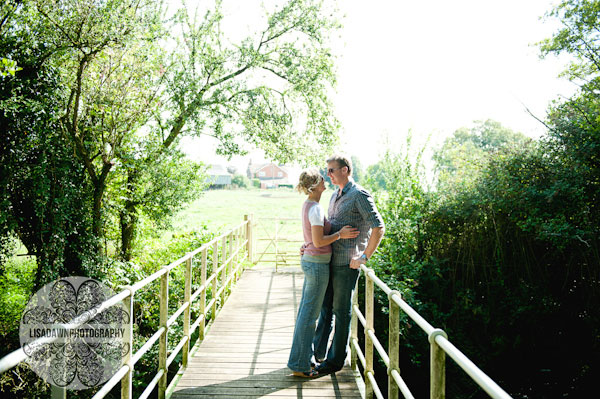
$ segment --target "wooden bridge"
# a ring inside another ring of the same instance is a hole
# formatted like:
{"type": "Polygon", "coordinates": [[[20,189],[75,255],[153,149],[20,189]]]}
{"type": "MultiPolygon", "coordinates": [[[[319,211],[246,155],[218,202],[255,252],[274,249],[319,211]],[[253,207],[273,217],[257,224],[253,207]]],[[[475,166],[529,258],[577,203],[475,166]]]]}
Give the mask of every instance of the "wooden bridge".
{"type": "Polygon", "coordinates": [[[276,273],[271,266],[246,270],[198,350],[191,359],[186,370],[174,389],[171,399],[214,398],[357,398],[361,397],[354,374],[349,367],[336,374],[310,380],[291,376],[291,372],[286,366],[291,347],[294,325],[302,290],[303,275],[300,269],[276,273]]]}
{"type": "MultiPolygon", "coordinates": [[[[387,398],[414,398],[398,367],[399,343],[399,315],[402,310],[424,331],[431,347],[430,398],[445,399],[445,360],[447,354],[492,398],[506,399],[511,397],[453,345],[442,330],[434,328],[403,300],[397,291],[393,291],[368,268],[361,266],[364,283],[356,285],[364,287],[365,307],[361,310],[354,294],[350,365],[337,373],[312,379],[291,376],[291,371],[286,367],[304,277],[299,268],[280,268],[259,264],[251,268],[255,244],[255,223],[249,215],[244,222],[142,280],[124,288],[98,308],[98,313],[118,304],[123,304],[133,313],[136,292],[159,279],[160,323],[158,330],[149,338],[135,336],[131,322],[124,337],[130,348],[139,347],[133,344],[141,339],[146,340],[137,351],[126,355],[120,368],[94,395],[93,399],[119,396],[123,399],[133,398],[133,383],[135,364],[158,342],[157,372],[138,398],[143,399],[150,397],[181,399],[204,398],[385,398],[374,377],[374,354],[378,354],[388,369],[387,398]],[[386,350],[374,330],[374,287],[382,290],[389,297],[389,340],[386,350]],[[181,305],[169,316],[169,281],[182,273],[170,273],[183,266],[184,297],[181,305]],[[167,342],[168,332],[177,322],[184,328],[180,342],[167,342]],[[361,347],[358,337],[359,323],[364,330],[365,341],[361,347]],[[170,380],[168,370],[179,370],[170,380]],[[195,331],[199,339],[192,343],[195,331]]],[[[25,352],[20,349],[0,359],[0,375],[26,360],[25,352]]],[[[66,399],[67,391],[52,385],[52,399],[66,399]]],[[[66,330],[78,328],[82,323],[75,320],[63,326],[66,330]]],[[[277,240],[270,239],[277,249],[277,240]]]]}

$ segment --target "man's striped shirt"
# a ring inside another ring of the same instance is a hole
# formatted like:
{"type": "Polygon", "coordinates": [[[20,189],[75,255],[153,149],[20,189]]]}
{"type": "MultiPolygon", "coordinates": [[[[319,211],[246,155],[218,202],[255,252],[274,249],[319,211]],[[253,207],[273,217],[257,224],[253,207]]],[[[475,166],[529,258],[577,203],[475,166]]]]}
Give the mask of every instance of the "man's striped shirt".
{"type": "Polygon", "coordinates": [[[362,254],[366,247],[371,234],[371,229],[377,227],[384,227],[383,219],[377,209],[372,196],[363,188],[350,179],[341,192],[338,187],[331,198],[328,211],[328,218],[331,224],[331,230],[330,234],[333,234],[341,229],[344,225],[349,225],[359,230],[359,236],[353,239],[340,239],[332,243],[333,254],[331,264],[335,266],[349,265],[352,257],[362,254]]]}

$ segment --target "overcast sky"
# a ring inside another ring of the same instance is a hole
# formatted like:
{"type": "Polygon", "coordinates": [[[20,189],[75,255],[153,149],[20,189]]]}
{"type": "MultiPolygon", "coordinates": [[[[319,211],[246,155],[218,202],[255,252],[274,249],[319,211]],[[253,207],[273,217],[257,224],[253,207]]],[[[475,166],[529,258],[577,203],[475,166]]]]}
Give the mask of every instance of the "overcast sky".
{"type": "MultiPolygon", "coordinates": [[[[431,146],[437,146],[456,129],[469,125],[475,120],[494,119],[506,126],[535,138],[544,133],[543,126],[526,112],[525,106],[542,119],[550,101],[561,95],[568,96],[574,91],[573,85],[558,77],[566,62],[552,57],[540,61],[535,43],[551,35],[558,27],[557,23],[543,22],[539,18],[557,2],[546,0],[469,0],[369,1],[347,0],[338,2],[345,16],[342,20],[344,27],[332,45],[337,56],[338,81],[337,92],[333,99],[337,115],[343,126],[340,134],[342,151],[359,156],[365,165],[375,163],[384,149],[384,142],[401,143],[410,128],[418,142],[429,135],[431,146]]],[[[259,9],[249,1],[225,0],[227,19],[240,30],[256,28],[259,9]]],[[[230,161],[217,158],[208,137],[186,146],[192,157],[210,163],[234,164],[244,168],[248,159],[238,157],[230,161]]],[[[259,153],[253,153],[253,162],[261,161],[259,153]]]]}

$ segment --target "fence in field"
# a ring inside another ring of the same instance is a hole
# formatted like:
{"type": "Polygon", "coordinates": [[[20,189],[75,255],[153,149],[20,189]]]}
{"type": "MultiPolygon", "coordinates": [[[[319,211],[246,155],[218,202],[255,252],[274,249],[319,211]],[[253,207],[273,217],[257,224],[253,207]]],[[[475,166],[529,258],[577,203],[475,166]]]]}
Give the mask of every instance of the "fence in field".
{"type": "MultiPolygon", "coordinates": [[[[204,338],[208,320],[214,320],[225,301],[233,283],[239,278],[246,260],[255,263],[274,263],[275,268],[285,265],[298,264],[299,240],[281,233],[285,224],[291,225],[300,223],[298,219],[273,218],[255,222],[250,214],[244,222],[149,276],[123,289],[101,305],[99,311],[103,311],[123,301],[132,315],[136,293],[160,278],[159,299],[160,327],[137,351],[124,357],[122,367],[102,386],[92,399],[103,398],[120,382],[122,399],[132,398],[132,383],[136,363],[157,341],[159,346],[156,374],[139,398],[146,399],[158,386],[158,397],[162,399],[169,396],[188,364],[188,359],[204,338]],[[184,302],[172,315],[168,314],[169,275],[177,267],[184,267],[184,302]],[[169,353],[167,338],[169,329],[183,314],[183,337],[169,353]],[[181,351],[181,366],[176,376],[168,384],[167,377],[168,367],[181,351]],[[198,288],[192,291],[194,269],[199,269],[200,279],[198,288]],[[196,348],[191,348],[191,336],[197,328],[199,332],[196,348]],[[255,241],[265,245],[257,252],[255,241]],[[192,320],[192,308],[196,309],[196,319],[192,320]],[[266,255],[275,255],[270,261],[266,255]],[[269,222],[274,230],[268,230],[269,222]],[[207,258],[212,252],[212,259],[207,258]]],[[[359,308],[358,295],[354,294],[350,344],[351,354],[351,366],[356,372],[357,377],[363,380],[365,388],[364,394],[367,399],[385,398],[374,376],[374,356],[375,350],[387,367],[388,375],[387,398],[398,398],[400,393],[406,398],[414,397],[401,375],[399,367],[399,333],[400,311],[405,312],[424,332],[430,344],[430,398],[440,399],[445,397],[446,380],[445,375],[446,354],[451,357],[491,398],[505,399],[511,397],[449,341],[445,332],[432,326],[402,299],[400,293],[392,290],[370,269],[362,265],[362,274],[365,280],[365,298],[364,311],[359,308]],[[374,295],[375,285],[389,297],[389,342],[386,350],[377,337],[374,328],[374,295]],[[364,342],[361,348],[358,336],[358,322],[364,329],[364,342]],[[363,372],[359,373],[359,361],[363,372]]],[[[0,375],[26,360],[26,354],[20,349],[0,359],[0,375]]],[[[132,349],[135,340],[132,324],[124,337],[132,349]]],[[[52,386],[52,398],[66,398],[66,391],[52,386]]],[[[76,322],[63,326],[68,329],[79,327],[76,322]]],[[[358,293],[360,280],[356,288],[358,293]]]]}

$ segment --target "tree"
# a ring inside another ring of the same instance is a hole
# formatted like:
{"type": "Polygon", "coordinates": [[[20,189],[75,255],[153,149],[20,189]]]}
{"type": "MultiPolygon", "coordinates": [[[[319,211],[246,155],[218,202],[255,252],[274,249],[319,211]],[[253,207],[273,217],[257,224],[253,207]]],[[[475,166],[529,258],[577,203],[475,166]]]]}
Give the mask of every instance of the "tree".
{"type": "Polygon", "coordinates": [[[48,56],[49,49],[44,37],[46,27],[38,23],[33,5],[29,2],[19,3],[8,3],[12,8],[1,7],[2,33],[0,37],[0,52],[18,61],[22,69],[14,76],[7,76],[0,80],[0,124],[3,128],[0,152],[0,248],[5,255],[10,246],[10,237],[18,237],[26,247],[29,254],[36,256],[37,264],[35,287],[39,287],[47,281],[62,275],[80,275],[86,273],[91,276],[97,275],[98,271],[90,249],[97,243],[91,232],[91,216],[82,205],[90,202],[92,190],[77,159],[69,148],[68,141],[60,133],[61,104],[64,100],[64,87],[57,69],[44,61],[48,56]],[[30,27],[25,30],[18,29],[24,26],[30,27]]]}
{"type": "Polygon", "coordinates": [[[449,190],[456,190],[463,186],[473,186],[475,182],[491,157],[495,156],[501,151],[505,151],[523,146],[528,140],[524,135],[503,126],[498,122],[489,119],[485,121],[475,121],[472,128],[462,127],[455,131],[452,137],[446,139],[441,148],[435,152],[433,157],[438,174],[438,187],[444,186],[449,190]]]}
{"type": "Polygon", "coordinates": [[[363,177],[363,173],[362,165],[358,157],[353,155],[352,157],[351,155],[352,168],[353,166],[352,176],[355,181],[359,183],[362,181],[363,177]]]}
{"type": "Polygon", "coordinates": [[[205,134],[215,137],[220,143],[217,153],[225,155],[244,153],[238,142],[242,140],[263,149],[268,157],[283,162],[293,160],[316,159],[321,151],[330,149],[337,139],[335,133],[339,125],[332,113],[327,91],[335,82],[332,56],[327,46],[328,34],[339,26],[332,13],[324,10],[323,0],[291,0],[268,14],[263,28],[255,35],[233,44],[228,43],[221,28],[223,17],[221,1],[200,20],[189,9],[179,12],[178,27],[183,33],[182,38],[175,38],[177,45],[171,63],[166,70],[166,87],[168,116],[157,115],[158,124],[164,133],[166,147],[178,137],[186,126],[193,136],[205,134]]]}
{"type": "MultiPolygon", "coordinates": [[[[220,27],[223,18],[220,1],[200,19],[184,8],[178,12],[170,26],[163,18],[162,3],[154,0],[116,0],[108,2],[65,2],[54,0],[24,0],[21,7],[2,8],[2,20],[3,38],[37,40],[41,49],[35,56],[36,65],[53,71],[56,81],[54,124],[62,139],[56,145],[67,145],[79,165],[72,169],[84,172],[82,187],[90,187],[89,196],[81,202],[88,211],[99,254],[103,236],[114,220],[119,220],[122,258],[128,259],[140,214],[161,225],[185,201],[198,194],[201,178],[198,166],[183,162],[177,146],[183,135],[211,135],[220,141],[219,153],[229,155],[244,152],[239,143],[247,142],[263,149],[270,156],[281,161],[309,158],[335,142],[338,123],[332,114],[327,92],[335,80],[332,57],[327,48],[326,35],[338,26],[332,14],[323,10],[322,2],[314,0],[292,0],[269,14],[262,30],[256,36],[234,44],[227,42],[220,27]],[[148,182],[165,181],[176,177],[177,184],[152,185],[148,182]],[[153,207],[156,203],[164,205],[162,212],[153,207]]],[[[26,66],[6,49],[2,54],[26,66]]],[[[30,235],[35,236],[36,226],[27,225],[30,235]]],[[[11,98],[12,106],[19,108],[16,98],[11,98]]]]}
{"type": "MultiPolygon", "coordinates": [[[[206,12],[203,19],[197,18],[198,10],[183,9],[179,11],[173,31],[182,32],[182,37],[171,37],[176,44],[174,53],[168,57],[163,76],[165,89],[161,97],[163,106],[155,112],[155,127],[161,140],[157,147],[157,153],[174,147],[183,134],[195,136],[206,135],[216,138],[219,142],[217,153],[227,156],[245,153],[239,142],[246,142],[263,149],[268,156],[281,162],[318,158],[336,142],[339,123],[332,113],[327,91],[335,82],[333,58],[326,44],[329,32],[339,26],[331,14],[325,14],[322,0],[291,0],[280,9],[269,13],[263,30],[237,44],[228,44],[221,28],[223,18],[221,1],[217,1],[214,8],[206,12]]],[[[135,206],[129,203],[121,220],[134,221],[135,206]]],[[[141,173],[131,169],[130,186],[135,186],[135,177],[141,173]]],[[[154,159],[156,155],[152,152],[147,159],[154,159]]]]}
{"type": "Polygon", "coordinates": [[[542,58],[552,53],[556,55],[566,53],[571,56],[572,60],[562,75],[580,86],[578,92],[569,99],[554,102],[550,108],[547,123],[550,130],[548,144],[554,157],[574,170],[582,182],[581,193],[585,198],[588,220],[591,226],[598,226],[600,215],[598,207],[600,180],[600,110],[600,99],[598,95],[600,87],[600,37],[597,30],[600,25],[600,0],[571,0],[563,1],[547,14],[546,18],[558,18],[563,26],[551,37],[539,43],[542,58]]]}

